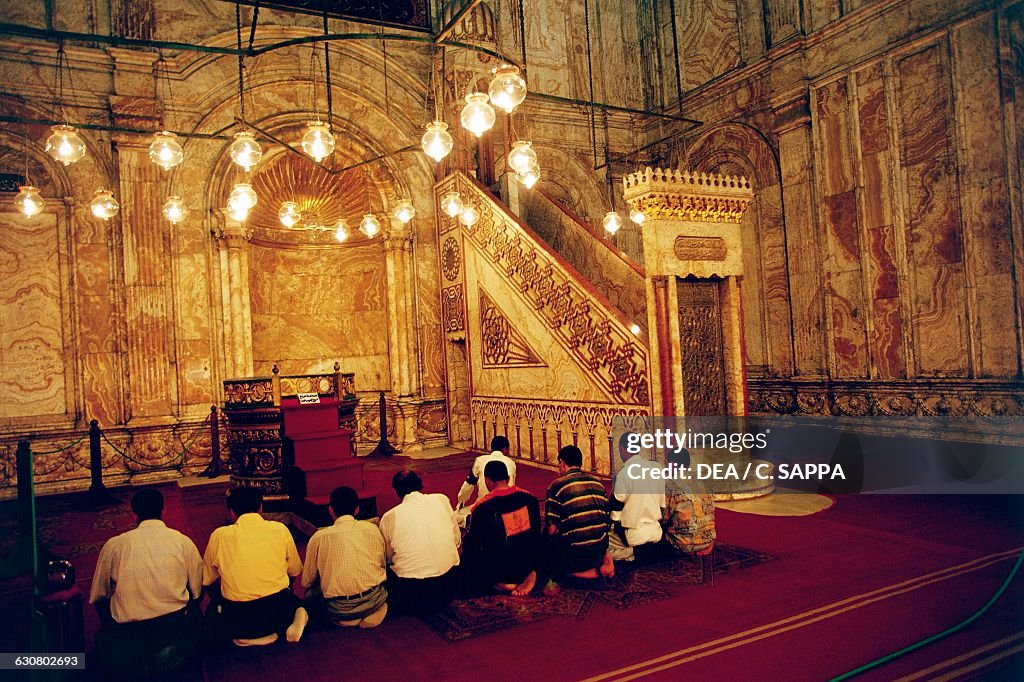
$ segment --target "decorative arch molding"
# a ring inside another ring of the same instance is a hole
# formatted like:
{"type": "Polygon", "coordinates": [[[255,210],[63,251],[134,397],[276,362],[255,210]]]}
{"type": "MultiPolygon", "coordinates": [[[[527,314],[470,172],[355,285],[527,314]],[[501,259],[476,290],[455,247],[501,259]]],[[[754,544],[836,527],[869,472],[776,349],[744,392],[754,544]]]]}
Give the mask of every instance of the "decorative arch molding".
{"type": "MultiPolygon", "coordinates": [[[[402,57],[388,59],[388,82],[394,86],[388,88],[388,101],[384,96],[384,88],[366,85],[378,81],[361,72],[361,67],[371,70],[375,76],[382,76],[383,54],[368,42],[354,41],[335,41],[331,43],[332,83],[335,89],[359,93],[369,104],[395,110],[389,114],[403,118],[406,111],[425,111],[424,103],[428,93],[424,78],[407,67],[402,57]]],[[[237,56],[187,51],[166,59],[163,66],[171,77],[186,89],[186,99],[191,101],[197,111],[209,111],[226,99],[237,98],[237,56]],[[196,88],[212,70],[219,75],[210,79],[211,88],[196,88]]],[[[247,89],[270,83],[279,85],[286,81],[292,89],[310,89],[308,45],[288,47],[245,59],[247,89]]],[[[258,36],[262,40],[275,41],[321,35],[321,31],[302,27],[260,24],[258,36]]],[[[211,37],[200,44],[212,47],[235,47],[235,31],[231,30],[211,37]]]]}
{"type": "MultiPolygon", "coordinates": [[[[280,185],[280,178],[275,180],[268,177],[274,167],[287,166],[287,173],[318,181],[325,187],[346,186],[365,194],[365,202],[355,202],[353,206],[375,214],[384,221],[393,207],[393,201],[407,196],[414,199],[424,192],[417,187],[429,187],[429,176],[419,173],[417,168],[405,169],[398,167],[395,158],[388,158],[334,175],[328,173],[307,158],[276,145],[264,152],[264,158],[248,178],[260,194],[280,185]]],[[[203,185],[204,195],[195,197],[211,212],[223,207],[232,185],[241,180],[244,174],[233,165],[228,153],[229,143],[225,143],[212,153],[205,166],[209,169],[209,180],[203,185]]],[[[335,120],[334,131],[338,144],[335,153],[339,168],[386,152],[374,140],[366,137],[364,131],[353,127],[350,121],[335,120]]],[[[298,140],[311,114],[299,111],[281,115],[259,122],[261,127],[280,138],[298,140]]],[[[349,221],[350,228],[355,228],[362,214],[354,215],[350,212],[335,215],[336,210],[332,209],[322,218],[333,220],[342,217],[349,221]]],[[[255,218],[270,208],[257,204],[255,218]]],[[[302,239],[284,239],[289,244],[301,243],[302,239]]],[[[429,211],[429,206],[417,206],[418,210],[429,211]]],[[[291,200],[279,195],[276,200],[291,200]]],[[[180,189],[188,193],[190,185],[180,189]]]]}
{"type": "Polygon", "coordinates": [[[603,181],[596,175],[592,168],[574,155],[557,148],[544,145],[534,146],[542,172],[538,186],[554,198],[572,203],[566,207],[583,220],[597,225],[601,217],[608,209],[608,200],[603,181]]]}
{"type": "MultiPolygon", "coordinates": [[[[72,198],[88,202],[95,190],[102,186],[116,190],[116,181],[109,147],[99,144],[100,135],[104,134],[97,131],[80,131],[80,135],[87,148],[86,157],[69,166],[64,166],[45,153],[45,142],[50,133],[50,126],[39,124],[27,124],[27,135],[30,142],[26,146],[25,135],[14,134],[8,130],[0,131],[0,145],[18,152],[22,159],[19,165],[24,166],[24,155],[27,147],[30,160],[30,173],[34,183],[43,190],[43,197],[72,198]],[[44,187],[36,176],[40,171],[50,182],[44,187]]],[[[54,112],[25,101],[0,98],[6,114],[27,119],[48,119],[54,112]]]]}
{"type": "Polygon", "coordinates": [[[724,154],[728,154],[735,158],[743,159],[745,163],[753,172],[748,178],[755,189],[781,183],[781,167],[777,152],[763,133],[755,127],[743,122],[727,122],[710,127],[686,146],[690,169],[705,171],[713,165],[715,157],[724,154]]]}

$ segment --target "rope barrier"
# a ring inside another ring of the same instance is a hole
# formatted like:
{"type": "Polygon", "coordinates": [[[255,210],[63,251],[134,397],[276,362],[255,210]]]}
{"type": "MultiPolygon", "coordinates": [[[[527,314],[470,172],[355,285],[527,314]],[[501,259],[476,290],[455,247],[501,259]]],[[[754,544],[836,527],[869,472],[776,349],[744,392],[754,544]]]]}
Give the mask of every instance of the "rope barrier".
{"type": "Polygon", "coordinates": [[[57,449],[46,451],[33,451],[33,455],[40,456],[54,454],[68,450],[77,445],[87,438],[89,434],[87,430],[75,441],[66,446],[57,448],[57,449]]]}
{"type": "MultiPolygon", "coordinates": [[[[101,437],[114,451],[121,455],[124,459],[144,468],[151,469],[159,469],[178,468],[183,465],[185,453],[184,451],[177,453],[179,461],[175,463],[168,461],[157,464],[152,464],[147,462],[143,462],[131,456],[126,450],[122,450],[109,440],[104,432],[101,430],[101,437]]],[[[164,453],[160,458],[162,459],[170,453],[164,453]]]]}

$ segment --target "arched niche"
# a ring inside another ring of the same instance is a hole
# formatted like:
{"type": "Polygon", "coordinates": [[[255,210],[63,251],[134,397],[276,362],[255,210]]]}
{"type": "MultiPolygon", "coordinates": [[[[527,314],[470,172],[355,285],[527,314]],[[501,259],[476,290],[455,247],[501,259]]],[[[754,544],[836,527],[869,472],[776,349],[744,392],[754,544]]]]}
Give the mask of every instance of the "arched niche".
{"type": "Polygon", "coordinates": [[[782,210],[781,171],[776,154],[762,133],[749,125],[737,123],[725,123],[710,128],[690,143],[686,151],[689,168],[701,172],[743,175],[751,181],[755,199],[745,214],[741,228],[743,244],[744,272],[742,294],[747,370],[751,376],[790,376],[793,366],[791,316],[785,227],[782,210]]]}
{"type": "MultiPolygon", "coordinates": [[[[26,124],[21,135],[0,130],[0,172],[22,179],[0,192],[0,292],[0,318],[5,335],[0,348],[0,423],[71,427],[87,415],[102,419],[105,424],[116,423],[119,413],[115,351],[117,309],[108,295],[118,267],[110,246],[118,221],[102,222],[91,215],[88,204],[93,192],[102,186],[117,190],[110,177],[109,151],[94,132],[80,131],[88,149],[84,158],[66,167],[45,154],[45,142],[51,131],[47,125],[26,124]],[[43,212],[30,218],[16,212],[13,201],[26,175],[31,184],[39,189],[44,201],[43,212]]],[[[5,100],[5,111],[27,119],[48,118],[52,113],[28,103],[5,100]]]]}

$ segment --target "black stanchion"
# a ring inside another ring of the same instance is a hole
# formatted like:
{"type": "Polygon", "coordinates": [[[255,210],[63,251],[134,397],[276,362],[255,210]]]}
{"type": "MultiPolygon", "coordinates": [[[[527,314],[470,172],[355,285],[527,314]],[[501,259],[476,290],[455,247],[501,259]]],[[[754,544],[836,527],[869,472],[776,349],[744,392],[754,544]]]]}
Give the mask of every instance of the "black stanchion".
{"type": "Polygon", "coordinates": [[[198,476],[205,477],[215,478],[223,474],[220,448],[219,433],[218,410],[217,406],[211,406],[210,424],[211,438],[211,459],[210,464],[198,476]]]}
{"type": "Polygon", "coordinates": [[[17,492],[17,540],[7,555],[0,558],[0,578],[7,579],[30,572],[35,576],[37,560],[37,549],[35,545],[35,514],[34,501],[32,455],[29,441],[23,440],[18,442],[16,453],[17,492]]]}
{"type": "Polygon", "coordinates": [[[91,484],[87,496],[88,506],[95,507],[115,504],[119,501],[106,489],[102,477],[102,453],[100,444],[101,432],[97,420],[93,419],[90,423],[89,431],[91,484]]]}
{"type": "Polygon", "coordinates": [[[380,439],[374,450],[370,452],[368,456],[388,456],[401,453],[388,441],[387,434],[387,422],[385,393],[381,390],[379,398],[379,413],[380,439]]]}

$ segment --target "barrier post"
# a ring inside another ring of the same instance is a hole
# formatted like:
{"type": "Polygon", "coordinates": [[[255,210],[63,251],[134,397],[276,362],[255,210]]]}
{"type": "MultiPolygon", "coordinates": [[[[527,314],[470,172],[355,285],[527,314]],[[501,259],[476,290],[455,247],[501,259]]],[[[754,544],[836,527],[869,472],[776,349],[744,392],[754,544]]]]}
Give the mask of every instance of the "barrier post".
{"type": "Polygon", "coordinates": [[[223,474],[222,467],[219,436],[218,408],[215,404],[211,408],[210,421],[211,443],[211,460],[209,464],[199,476],[206,477],[214,478],[223,474]]]}
{"type": "Polygon", "coordinates": [[[94,507],[114,504],[118,500],[106,489],[102,477],[102,454],[100,442],[101,432],[97,419],[90,420],[89,433],[90,467],[91,482],[88,494],[89,505],[94,507]]]}
{"type": "Polygon", "coordinates": [[[389,456],[400,452],[388,441],[387,434],[387,422],[385,392],[381,391],[379,397],[379,414],[380,438],[378,443],[374,450],[370,452],[368,456],[389,456]]]}

